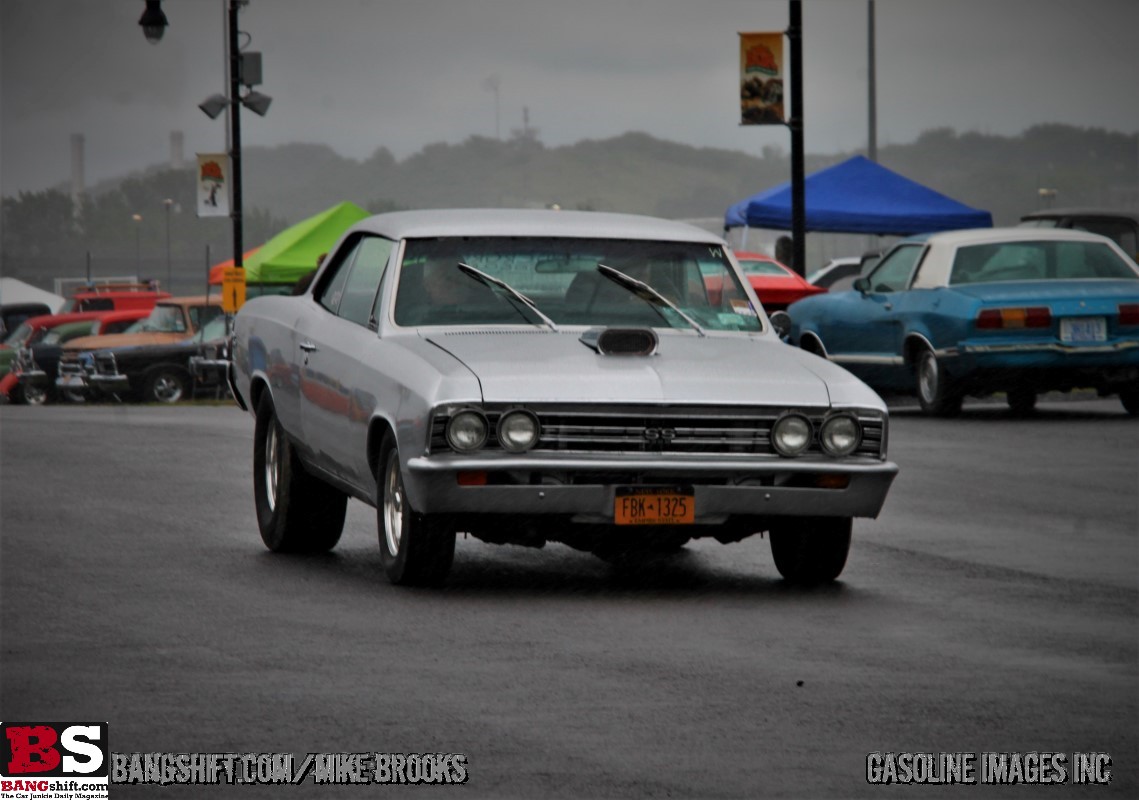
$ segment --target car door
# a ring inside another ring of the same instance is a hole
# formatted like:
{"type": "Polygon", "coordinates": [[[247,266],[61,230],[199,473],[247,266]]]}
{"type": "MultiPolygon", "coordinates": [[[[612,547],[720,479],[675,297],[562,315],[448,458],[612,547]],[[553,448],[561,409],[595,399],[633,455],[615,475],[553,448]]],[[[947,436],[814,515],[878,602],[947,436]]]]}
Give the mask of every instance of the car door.
{"type": "Polygon", "coordinates": [[[891,250],[865,278],[866,284],[862,290],[850,293],[850,301],[845,304],[841,318],[831,318],[820,322],[820,332],[831,359],[851,369],[873,383],[889,383],[902,365],[901,353],[902,329],[901,317],[912,278],[926,248],[923,243],[902,243],[891,250]]]}
{"type": "Polygon", "coordinates": [[[351,428],[352,420],[362,413],[354,381],[359,367],[360,355],[378,343],[376,320],[372,317],[375,298],[394,245],[391,240],[369,235],[362,235],[346,242],[334,263],[314,292],[316,300],[312,312],[301,320],[304,329],[298,329],[301,391],[301,417],[305,440],[317,466],[354,485],[360,483],[352,468],[355,449],[365,447],[365,439],[355,440],[351,428]]]}

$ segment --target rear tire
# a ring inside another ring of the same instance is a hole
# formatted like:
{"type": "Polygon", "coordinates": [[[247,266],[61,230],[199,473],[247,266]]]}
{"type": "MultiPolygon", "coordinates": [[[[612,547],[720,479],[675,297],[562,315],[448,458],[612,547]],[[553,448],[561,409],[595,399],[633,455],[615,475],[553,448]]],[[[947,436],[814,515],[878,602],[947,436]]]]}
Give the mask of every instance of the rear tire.
{"type": "Polygon", "coordinates": [[[49,392],[43,387],[24,384],[20,387],[24,402],[29,405],[46,405],[49,401],[49,392]]]}
{"type": "Polygon", "coordinates": [[[1139,416],[1139,386],[1133,386],[1120,391],[1119,395],[1121,403],[1128,414],[1134,417],[1139,416]]]}
{"type": "Polygon", "coordinates": [[[1032,413],[1035,408],[1037,400],[1037,396],[1036,392],[1030,389],[1015,389],[1007,392],[1007,401],[1011,412],[1017,416],[1026,416],[1032,413]]]}
{"type": "Polygon", "coordinates": [[[955,388],[950,377],[944,370],[931,349],[925,347],[919,354],[915,369],[917,394],[922,411],[927,415],[949,417],[955,416],[960,413],[963,402],[963,394],[955,388]]]}
{"type": "Polygon", "coordinates": [[[328,551],[336,545],[342,533],[346,512],[347,498],[345,494],[306,472],[277,418],[267,391],[259,403],[256,418],[254,442],[254,491],[256,512],[261,536],[266,546],[273,552],[303,552],[312,553],[328,551]]]}
{"type": "Polygon", "coordinates": [[[770,532],[770,544],[775,565],[782,577],[790,583],[805,584],[814,584],[834,581],[844,569],[851,542],[852,519],[839,517],[816,517],[790,520],[772,528],[770,532]]]}
{"type": "Polygon", "coordinates": [[[455,520],[449,516],[420,514],[413,509],[405,493],[398,450],[393,435],[388,431],[381,445],[377,476],[377,525],[383,566],[390,582],[397,585],[439,585],[444,581],[452,565],[455,545],[455,520]]]}

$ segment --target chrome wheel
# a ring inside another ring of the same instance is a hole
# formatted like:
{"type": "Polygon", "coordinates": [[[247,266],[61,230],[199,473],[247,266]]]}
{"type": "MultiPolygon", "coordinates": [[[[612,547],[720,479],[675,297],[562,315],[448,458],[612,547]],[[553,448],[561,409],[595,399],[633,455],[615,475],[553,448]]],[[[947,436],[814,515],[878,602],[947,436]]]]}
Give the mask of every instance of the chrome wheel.
{"type": "Polygon", "coordinates": [[[923,355],[919,365],[918,373],[920,397],[928,405],[934,405],[938,399],[940,378],[939,369],[936,358],[932,352],[926,351],[923,355]]]}
{"type": "Polygon", "coordinates": [[[182,398],[184,391],[183,382],[178,376],[168,373],[163,373],[156,377],[152,386],[152,396],[155,401],[166,403],[174,403],[182,398]]]}
{"type": "Polygon", "coordinates": [[[385,535],[388,550],[392,556],[399,556],[403,527],[404,502],[402,481],[400,473],[398,453],[394,449],[389,453],[384,486],[383,506],[385,535]]]}
{"type": "Polygon", "coordinates": [[[23,394],[25,403],[29,405],[44,405],[47,401],[47,391],[41,387],[26,385],[23,388],[23,394]]]}
{"type": "Polygon", "coordinates": [[[264,469],[265,475],[266,499],[270,512],[275,511],[277,500],[279,473],[279,460],[278,456],[279,438],[277,424],[270,424],[266,435],[265,448],[265,462],[264,469]]]}

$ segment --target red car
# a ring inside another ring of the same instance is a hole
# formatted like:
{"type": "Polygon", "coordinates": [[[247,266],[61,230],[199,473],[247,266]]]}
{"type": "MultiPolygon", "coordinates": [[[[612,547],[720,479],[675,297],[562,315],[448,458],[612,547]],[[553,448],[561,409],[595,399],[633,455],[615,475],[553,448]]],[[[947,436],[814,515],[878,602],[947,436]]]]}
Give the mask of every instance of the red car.
{"type": "Polygon", "coordinates": [[[736,250],[735,255],[742,270],[768,313],[784,310],[791,304],[806,297],[826,292],[826,289],[811,284],[788,267],[771,257],[763,254],[736,250]]]}

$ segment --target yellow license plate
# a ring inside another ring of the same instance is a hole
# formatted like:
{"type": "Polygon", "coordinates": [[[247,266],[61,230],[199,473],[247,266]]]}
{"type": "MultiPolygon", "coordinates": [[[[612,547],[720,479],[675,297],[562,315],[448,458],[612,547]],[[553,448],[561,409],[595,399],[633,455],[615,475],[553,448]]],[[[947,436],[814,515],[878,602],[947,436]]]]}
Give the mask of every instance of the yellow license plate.
{"type": "Polygon", "coordinates": [[[615,494],[614,520],[617,525],[666,525],[693,524],[695,519],[695,503],[694,490],[690,487],[677,487],[617,487],[615,494]]]}

